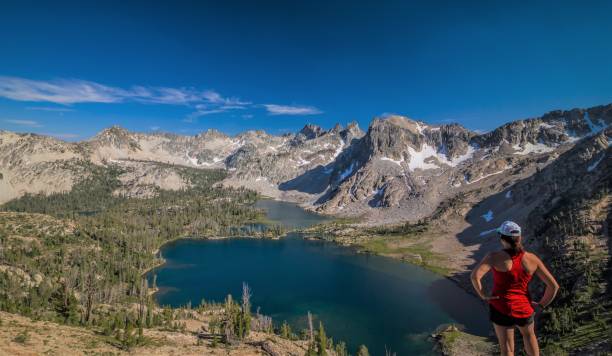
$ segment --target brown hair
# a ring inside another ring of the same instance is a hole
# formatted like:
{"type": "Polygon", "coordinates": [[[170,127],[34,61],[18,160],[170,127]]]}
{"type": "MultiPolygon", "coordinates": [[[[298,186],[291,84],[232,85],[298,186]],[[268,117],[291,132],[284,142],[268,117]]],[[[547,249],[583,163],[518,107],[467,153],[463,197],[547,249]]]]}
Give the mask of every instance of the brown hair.
{"type": "Polygon", "coordinates": [[[509,250],[510,250],[511,255],[515,255],[518,254],[523,251],[523,248],[520,236],[515,237],[502,234],[499,234],[501,239],[508,243],[511,246],[509,250]]]}

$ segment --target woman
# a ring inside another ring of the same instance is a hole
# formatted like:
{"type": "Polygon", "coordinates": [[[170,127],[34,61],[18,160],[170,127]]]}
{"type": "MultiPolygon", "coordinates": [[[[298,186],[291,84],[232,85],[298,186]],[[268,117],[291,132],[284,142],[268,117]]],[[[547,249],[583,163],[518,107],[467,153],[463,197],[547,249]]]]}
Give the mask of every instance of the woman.
{"type": "Polygon", "coordinates": [[[471,274],[472,283],[479,296],[484,300],[488,301],[490,310],[490,319],[493,324],[499,342],[502,355],[514,355],[514,328],[517,326],[523,338],[526,353],[531,356],[539,356],[539,348],[534,328],[534,319],[535,309],[543,309],[552,302],[559,288],[555,279],[537,256],[524,250],[521,241],[521,229],[519,225],[511,221],[506,221],[497,230],[504,250],[490,253],[480,262],[471,274]],[[539,302],[532,302],[528,292],[528,285],[534,274],[545,283],[546,289],[542,298],[539,302]],[[493,289],[490,297],[486,295],[481,284],[481,278],[491,270],[493,271],[493,289]]]}

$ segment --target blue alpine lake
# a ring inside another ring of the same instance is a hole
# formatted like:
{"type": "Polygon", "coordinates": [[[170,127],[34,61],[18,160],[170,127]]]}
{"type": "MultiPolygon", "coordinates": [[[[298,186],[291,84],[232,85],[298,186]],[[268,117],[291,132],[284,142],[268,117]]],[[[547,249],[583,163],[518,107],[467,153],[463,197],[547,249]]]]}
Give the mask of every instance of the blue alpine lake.
{"type": "MultiPolygon", "coordinates": [[[[272,317],[277,326],[286,320],[296,332],[306,328],[308,310],[313,314],[317,326],[320,319],[324,324],[327,332],[335,340],[345,341],[353,354],[361,343],[368,347],[372,355],[385,355],[385,348],[400,355],[431,354],[433,345],[427,338],[440,324],[454,323],[463,324],[468,332],[487,336],[490,328],[483,305],[476,299],[451,281],[419,267],[384,257],[358,253],[355,249],[319,240],[306,240],[295,232],[280,240],[237,238],[216,240],[188,239],[177,240],[162,247],[161,252],[167,263],[149,273],[149,278],[157,274],[157,285],[160,289],[155,298],[162,305],[180,306],[190,303],[197,306],[202,300],[222,302],[229,293],[239,298],[243,281],[248,283],[252,291],[252,305],[262,313],[272,317]]],[[[263,199],[256,206],[266,209],[270,220],[284,224],[289,227],[305,227],[327,219],[303,210],[295,205],[263,199]]]]}

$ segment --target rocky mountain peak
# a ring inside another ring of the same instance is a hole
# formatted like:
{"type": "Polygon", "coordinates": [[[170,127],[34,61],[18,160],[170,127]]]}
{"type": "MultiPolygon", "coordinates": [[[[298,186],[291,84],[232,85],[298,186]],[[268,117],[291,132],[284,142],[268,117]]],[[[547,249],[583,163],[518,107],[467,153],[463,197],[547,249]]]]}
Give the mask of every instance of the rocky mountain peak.
{"type": "Polygon", "coordinates": [[[348,142],[353,138],[359,138],[363,137],[365,133],[363,132],[356,121],[353,121],[349,123],[345,129],[341,131],[341,134],[344,140],[348,142]]]}
{"type": "Polygon", "coordinates": [[[326,131],[319,126],[318,125],[310,124],[306,124],[298,133],[298,135],[302,135],[307,139],[312,139],[323,135],[326,131]]]}
{"type": "Polygon", "coordinates": [[[370,152],[370,156],[383,156],[395,159],[401,159],[408,146],[413,147],[416,151],[420,151],[425,139],[423,133],[424,124],[414,121],[402,116],[393,115],[382,118],[378,118],[374,119],[365,136],[365,140],[370,152]]]}
{"type": "Polygon", "coordinates": [[[127,129],[116,125],[111,127],[103,130],[95,136],[90,140],[101,146],[110,146],[118,148],[140,149],[140,146],[138,142],[127,129]]]}
{"type": "Polygon", "coordinates": [[[205,131],[197,135],[196,137],[203,139],[221,139],[228,138],[228,136],[216,129],[210,128],[205,131]]]}
{"type": "Polygon", "coordinates": [[[451,124],[434,127],[427,126],[423,133],[427,138],[427,143],[436,149],[439,153],[444,155],[450,160],[467,154],[470,149],[469,145],[472,139],[476,134],[460,125],[455,123],[451,124]]]}
{"type": "Polygon", "coordinates": [[[562,144],[573,142],[581,138],[595,134],[612,125],[612,104],[585,109],[559,110],[546,113],[541,117],[515,121],[505,124],[490,132],[477,137],[473,140],[482,147],[499,147],[507,145],[519,150],[528,148],[532,150],[537,149],[544,151],[550,150],[562,144]]]}
{"type": "Polygon", "coordinates": [[[346,130],[357,130],[361,131],[361,130],[357,122],[355,121],[351,121],[347,126],[346,130]]]}
{"type": "Polygon", "coordinates": [[[361,139],[365,134],[359,127],[357,123],[354,121],[350,123],[349,123],[346,128],[342,130],[339,134],[343,141],[347,143],[351,143],[354,139],[361,139]]]}
{"type": "Polygon", "coordinates": [[[373,125],[391,125],[399,127],[404,129],[409,130],[415,133],[422,133],[423,129],[428,126],[422,122],[409,118],[405,116],[397,115],[389,115],[384,117],[375,119],[373,122],[373,125]]]}
{"type": "Polygon", "coordinates": [[[129,135],[129,131],[126,129],[122,127],[117,125],[114,125],[101,131],[97,136],[122,136],[129,135]]]}
{"type": "Polygon", "coordinates": [[[333,133],[334,133],[337,134],[344,130],[343,129],[342,125],[340,123],[336,123],[333,128],[328,132],[333,133]]]}
{"type": "Polygon", "coordinates": [[[132,136],[132,133],[125,128],[117,125],[114,125],[105,129],[104,129],[97,134],[93,139],[108,139],[113,138],[126,139],[132,136]]]}

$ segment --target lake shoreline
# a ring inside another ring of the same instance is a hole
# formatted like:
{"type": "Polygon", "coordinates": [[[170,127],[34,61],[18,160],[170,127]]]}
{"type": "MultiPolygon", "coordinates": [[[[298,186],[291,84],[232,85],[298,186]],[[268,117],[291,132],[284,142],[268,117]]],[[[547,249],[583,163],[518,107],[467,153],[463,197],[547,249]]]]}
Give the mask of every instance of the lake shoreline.
{"type": "MultiPolygon", "coordinates": [[[[246,238],[247,239],[263,239],[278,240],[285,237],[284,236],[274,237],[269,237],[261,235],[255,236],[250,235],[248,236],[204,236],[200,237],[196,236],[182,236],[178,237],[165,241],[151,253],[154,255],[156,255],[168,244],[183,240],[200,240],[204,241],[211,240],[209,241],[232,239],[246,238]]],[[[150,267],[146,268],[140,275],[143,276],[162,266],[167,262],[164,258],[159,258],[159,262],[150,267]]]]}
{"type": "MultiPolygon", "coordinates": [[[[357,254],[367,254],[384,257],[421,268],[451,281],[476,298],[479,299],[475,293],[471,284],[469,284],[456,277],[454,274],[452,275],[441,273],[436,269],[429,268],[421,263],[415,262],[409,259],[403,258],[393,254],[380,253],[362,248],[364,246],[358,242],[352,243],[343,242],[316,236],[308,235],[309,236],[303,235],[303,238],[309,240],[316,240],[335,243],[342,246],[355,248],[357,254]]],[[[451,273],[460,271],[450,271],[451,273]]]]}
{"type": "MultiPolygon", "coordinates": [[[[341,223],[339,224],[320,224],[300,231],[304,238],[329,242],[333,242],[340,245],[354,248],[358,253],[376,255],[402,262],[408,264],[427,270],[452,282],[484,305],[488,305],[479,298],[469,280],[465,278],[460,278],[460,274],[468,272],[457,269],[452,265],[446,265],[442,263],[434,258],[428,260],[419,255],[420,251],[408,253],[382,252],[378,250],[369,248],[367,244],[381,238],[367,233],[359,232],[358,228],[350,224],[341,223]],[[354,233],[350,232],[354,229],[354,233]]],[[[413,239],[417,241],[426,234],[417,234],[413,239]]],[[[430,251],[424,250],[425,255],[430,251]]],[[[425,240],[430,239],[432,237],[426,237],[425,240]]]]}

